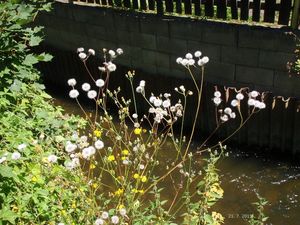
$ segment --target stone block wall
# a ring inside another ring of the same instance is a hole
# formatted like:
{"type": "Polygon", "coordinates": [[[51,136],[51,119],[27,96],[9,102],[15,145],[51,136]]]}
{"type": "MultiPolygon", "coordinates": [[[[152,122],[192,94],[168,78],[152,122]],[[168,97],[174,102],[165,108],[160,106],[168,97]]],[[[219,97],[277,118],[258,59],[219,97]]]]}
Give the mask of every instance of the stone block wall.
{"type": "MultiPolygon", "coordinates": [[[[209,57],[210,61],[206,68],[205,79],[209,84],[242,87],[247,87],[261,91],[270,91],[277,95],[300,97],[300,77],[289,77],[286,66],[287,62],[294,59],[295,41],[291,35],[285,34],[290,30],[284,29],[272,28],[216,22],[186,18],[168,17],[159,17],[155,15],[115,10],[115,9],[55,3],[53,12],[39,15],[37,22],[45,27],[46,45],[55,47],[63,52],[75,52],[78,47],[93,48],[98,51],[104,47],[110,49],[123,48],[125,54],[117,59],[117,64],[129,68],[143,71],[157,82],[156,86],[169,86],[175,84],[180,80],[190,79],[187,71],[175,62],[177,57],[183,56],[188,52],[199,50],[205,55],[209,57]]],[[[233,140],[241,144],[258,145],[262,147],[275,148],[300,154],[300,132],[299,115],[296,110],[298,104],[296,100],[290,104],[289,110],[284,110],[284,104],[280,109],[268,110],[261,114],[244,128],[233,140]]],[[[212,130],[212,122],[204,118],[203,129],[212,130]]],[[[205,116],[215,109],[206,103],[211,100],[211,95],[207,95],[205,102],[210,111],[204,111],[205,116]]],[[[61,82],[65,82],[67,78],[60,75],[61,82]]],[[[59,72],[59,68],[52,67],[51,70],[59,72]]],[[[267,104],[272,104],[271,98],[267,104]]],[[[66,63],[70,59],[65,59],[66,63]]]]}
{"type": "Polygon", "coordinates": [[[73,51],[79,46],[89,47],[97,49],[122,47],[127,55],[119,59],[119,63],[129,68],[144,70],[146,72],[166,76],[184,78],[186,74],[175,61],[177,57],[182,56],[186,53],[200,50],[211,59],[207,69],[207,82],[223,85],[248,86],[252,89],[271,91],[278,95],[295,96],[300,97],[300,79],[289,78],[286,67],[286,63],[294,59],[295,41],[291,35],[286,34],[287,30],[283,29],[213,22],[202,20],[195,20],[188,18],[165,17],[161,18],[154,15],[122,11],[104,8],[56,3],[53,12],[39,16],[39,23],[46,27],[46,43],[67,50],[73,51]]]}

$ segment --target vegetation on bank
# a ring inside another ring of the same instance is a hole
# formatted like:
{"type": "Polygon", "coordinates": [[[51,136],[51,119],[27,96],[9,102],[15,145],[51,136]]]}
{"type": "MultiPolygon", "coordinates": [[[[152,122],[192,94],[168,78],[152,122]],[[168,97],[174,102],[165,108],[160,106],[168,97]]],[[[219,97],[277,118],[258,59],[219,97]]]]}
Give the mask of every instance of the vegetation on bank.
{"type": "MultiPolygon", "coordinates": [[[[223,224],[225,220],[221,213],[214,211],[213,206],[224,196],[216,166],[219,158],[223,156],[223,143],[201,151],[209,154],[204,167],[192,167],[198,160],[198,154],[189,152],[201,101],[205,64],[209,61],[208,57],[202,57],[199,51],[193,55],[189,53],[183,58],[178,58],[177,63],[188,68],[195,86],[195,93],[197,97],[197,107],[193,129],[189,137],[183,136],[186,99],[194,92],[181,86],[174,89],[183,97],[174,103],[170,93],[146,96],[145,81],[141,81],[138,87],[133,87],[134,72],[128,72],[127,76],[132,88],[132,100],[120,97],[121,90],[109,91],[108,86],[110,74],[117,69],[113,61],[117,56],[122,54],[122,48],[116,51],[104,49],[105,61],[99,68],[102,73],[96,80],[91,74],[92,84],[86,83],[81,85],[83,92],[87,92],[87,96],[95,101],[95,113],[91,118],[88,114],[85,120],[80,118],[64,114],[61,108],[52,105],[50,96],[45,92],[40,80],[40,73],[34,67],[35,63],[51,60],[51,56],[45,53],[37,54],[31,52],[32,48],[38,45],[42,40],[41,34],[42,28],[30,25],[37,13],[44,10],[48,11],[52,6],[45,1],[37,0],[26,1],[16,0],[0,2],[1,15],[0,30],[0,179],[0,224],[143,224],[190,224],[213,225],[223,224]],[[136,92],[143,96],[149,107],[149,115],[140,115],[135,100],[136,92]],[[108,97],[118,106],[119,126],[116,126],[107,106],[108,97]],[[171,199],[166,200],[162,193],[165,179],[173,181],[171,199]],[[158,154],[163,155],[164,145],[171,143],[174,157],[159,161],[158,154]],[[181,134],[176,136],[173,129],[173,123],[181,123],[181,134]],[[193,73],[192,69],[196,69],[200,83],[193,73]]],[[[237,130],[254,114],[265,107],[263,100],[255,90],[247,94],[243,88],[231,101],[230,105],[218,112],[217,121],[220,126],[235,118],[240,114],[240,125],[237,130]],[[251,114],[244,118],[241,113],[240,103],[243,99],[247,99],[251,114]]],[[[261,199],[258,203],[258,215],[251,218],[248,223],[262,225],[267,218],[263,213],[263,209],[266,204],[265,200],[261,199]]],[[[71,88],[70,97],[75,99],[85,113],[77,98],[81,91],[76,89],[76,80],[71,79],[67,82],[71,88]]],[[[86,52],[80,48],[77,53],[84,64],[88,58],[94,55],[95,51],[91,49],[86,52]]],[[[222,106],[221,92],[216,91],[213,101],[217,108],[222,106]]]]}

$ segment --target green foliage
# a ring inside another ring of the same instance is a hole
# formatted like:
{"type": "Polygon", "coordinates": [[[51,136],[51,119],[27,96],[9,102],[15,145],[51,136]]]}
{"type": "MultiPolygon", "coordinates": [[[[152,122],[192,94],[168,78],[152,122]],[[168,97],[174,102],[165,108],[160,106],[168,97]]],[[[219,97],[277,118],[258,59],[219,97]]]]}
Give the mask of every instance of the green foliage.
{"type": "Polygon", "coordinates": [[[248,221],[249,224],[252,225],[264,225],[268,219],[268,218],[264,213],[264,209],[268,202],[267,200],[258,195],[257,194],[258,202],[252,203],[256,206],[257,214],[258,215],[251,215],[251,217],[248,221]]]}
{"type": "MultiPolygon", "coordinates": [[[[40,73],[32,66],[41,61],[49,61],[53,57],[48,54],[44,53],[38,55],[30,52],[30,48],[36,46],[42,41],[41,33],[42,27],[32,27],[31,23],[40,10],[50,10],[50,4],[45,1],[16,1],[11,0],[0,3],[0,94],[0,205],[0,218],[1,224],[56,224],[57,220],[64,220],[70,223],[86,216],[80,211],[68,206],[76,202],[84,202],[88,199],[83,195],[86,185],[79,178],[81,174],[71,173],[64,167],[65,156],[61,150],[62,143],[66,137],[71,135],[78,126],[84,125],[83,121],[77,118],[64,115],[61,108],[51,105],[51,97],[44,92],[44,86],[39,83],[40,73]],[[59,164],[50,164],[47,158],[50,154],[57,154],[59,164]],[[19,153],[21,158],[15,158],[19,153]]],[[[82,211],[88,212],[89,208],[82,211]]]]}

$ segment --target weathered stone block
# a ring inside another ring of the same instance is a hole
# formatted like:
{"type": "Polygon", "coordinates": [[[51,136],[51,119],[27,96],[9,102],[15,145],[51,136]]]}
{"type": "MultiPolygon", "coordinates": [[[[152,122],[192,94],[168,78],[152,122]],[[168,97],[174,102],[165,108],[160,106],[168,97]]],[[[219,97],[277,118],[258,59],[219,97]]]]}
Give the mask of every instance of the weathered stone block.
{"type": "Polygon", "coordinates": [[[157,51],[155,55],[156,61],[156,65],[162,67],[166,68],[170,68],[170,55],[168,54],[158,52],[157,51]]]}
{"type": "Polygon", "coordinates": [[[280,52],[275,51],[271,51],[261,50],[259,56],[259,67],[265,68],[269,68],[279,70],[286,71],[287,69],[286,64],[287,66],[287,62],[292,60],[294,56],[293,54],[280,52]]]}
{"type": "Polygon", "coordinates": [[[196,51],[199,50],[202,52],[202,56],[207,56],[211,59],[215,61],[220,61],[221,57],[221,45],[214,44],[210,44],[199,41],[192,41],[188,40],[187,45],[188,52],[191,52],[192,54],[196,51]]]}
{"type": "Polygon", "coordinates": [[[259,68],[244,66],[238,66],[237,64],[236,69],[236,81],[238,82],[242,82],[252,84],[258,84],[269,86],[273,86],[273,82],[274,74],[273,70],[271,70],[259,68]]]}
{"type": "Polygon", "coordinates": [[[288,96],[293,96],[300,97],[300,78],[298,77],[289,77],[288,73],[286,72],[275,71],[274,83],[274,87],[276,91],[276,95],[277,94],[288,96]]]}
{"type": "Polygon", "coordinates": [[[285,30],[276,28],[257,27],[247,26],[242,26],[244,27],[239,27],[239,47],[255,48],[256,50],[257,48],[261,49],[288,52],[293,52],[295,48],[295,44],[294,37],[286,32],[285,30]]]}
{"type": "Polygon", "coordinates": [[[115,13],[114,18],[114,22],[116,29],[121,30],[127,31],[140,32],[139,23],[139,18],[135,15],[130,14],[132,13],[115,13]]]}
{"type": "Polygon", "coordinates": [[[143,49],[142,48],[143,64],[146,64],[155,66],[156,64],[156,52],[154,51],[143,49]]]}
{"type": "Polygon", "coordinates": [[[155,50],[157,49],[156,42],[156,36],[152,34],[135,33],[131,33],[131,37],[132,45],[137,47],[141,47],[147,49],[155,50]]]}
{"type": "Polygon", "coordinates": [[[140,28],[142,33],[158,35],[160,35],[168,37],[169,35],[169,29],[168,20],[166,19],[149,16],[150,17],[140,17],[140,28]]]}
{"type": "Polygon", "coordinates": [[[213,83],[217,84],[221,81],[223,85],[223,81],[233,82],[235,78],[235,65],[211,60],[205,67],[205,80],[209,82],[213,82],[213,83]]]}
{"type": "Polygon", "coordinates": [[[184,39],[201,41],[200,40],[202,39],[202,35],[201,26],[197,25],[199,24],[194,22],[195,21],[185,20],[175,20],[169,22],[170,30],[170,37],[180,38],[184,39]]]}
{"type": "Polygon", "coordinates": [[[162,36],[158,36],[157,39],[157,50],[163,52],[168,53],[172,53],[177,54],[183,56],[187,51],[187,41],[183,39],[176,39],[174,38],[170,39],[162,36]]]}
{"type": "Polygon", "coordinates": [[[231,46],[236,46],[237,42],[236,31],[234,27],[227,24],[219,23],[202,23],[203,27],[202,32],[202,41],[209,43],[222,44],[222,45],[231,46]]]}
{"type": "Polygon", "coordinates": [[[222,46],[222,52],[221,61],[224,62],[236,64],[253,66],[257,66],[258,64],[258,62],[259,50],[246,48],[242,48],[232,47],[222,46]]]}

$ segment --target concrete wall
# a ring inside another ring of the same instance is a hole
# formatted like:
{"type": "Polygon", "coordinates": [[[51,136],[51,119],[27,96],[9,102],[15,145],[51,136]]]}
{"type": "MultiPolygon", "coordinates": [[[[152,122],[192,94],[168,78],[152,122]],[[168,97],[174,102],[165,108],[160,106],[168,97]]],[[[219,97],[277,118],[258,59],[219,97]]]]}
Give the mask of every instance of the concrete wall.
{"type": "Polygon", "coordinates": [[[121,57],[118,63],[130,68],[139,69],[149,73],[181,78],[186,76],[185,71],[175,63],[176,58],[188,52],[200,50],[211,59],[206,72],[206,80],[212,83],[237,86],[248,86],[254,89],[272,91],[276,94],[291,96],[300,96],[300,78],[289,78],[286,67],[286,63],[294,59],[295,42],[292,36],[284,33],[288,30],[281,29],[203,21],[186,18],[167,17],[161,18],[156,16],[96,7],[79,6],[60,3],[56,3],[52,14],[45,14],[39,17],[39,23],[46,26],[46,43],[67,50],[74,51],[78,46],[91,47],[96,49],[107,48],[115,48],[120,47],[124,49],[126,57],[121,57]]]}
{"type": "MultiPolygon", "coordinates": [[[[201,117],[199,122],[200,130],[208,133],[214,129],[214,107],[211,101],[215,84],[229,86],[249,87],[261,91],[272,91],[275,95],[300,96],[300,78],[295,77],[289,78],[286,67],[286,63],[293,58],[295,44],[292,36],[284,34],[286,30],[242,25],[237,25],[215,22],[192,20],[187,18],[159,17],[152,15],[121,11],[105,8],[77,6],[68,4],[56,3],[53,11],[49,14],[43,14],[38,19],[38,23],[46,27],[46,44],[55,56],[52,63],[43,68],[44,74],[57,85],[65,83],[67,79],[77,74],[84,73],[84,69],[78,65],[78,58],[75,53],[77,47],[93,48],[99,51],[104,47],[113,49],[120,47],[124,49],[125,54],[117,59],[117,66],[122,65],[126,68],[137,69],[144,73],[143,79],[152,84],[150,89],[155,93],[162,91],[168,91],[181,84],[192,87],[192,83],[185,69],[175,63],[176,58],[197,50],[210,57],[210,61],[206,68],[206,82],[201,117]]],[[[274,110],[271,109],[273,94],[266,100],[269,108],[257,114],[232,140],[241,145],[255,146],[287,152],[300,155],[300,115],[296,110],[299,104],[298,99],[292,99],[287,110],[283,102],[278,101],[274,110]]],[[[219,137],[225,137],[232,131],[234,123],[218,133],[219,137]]],[[[113,75],[111,84],[119,84],[121,78],[113,75]]],[[[194,110],[192,106],[186,111],[192,117],[194,110]]],[[[130,88],[125,86],[121,89],[130,93],[130,88]]],[[[196,135],[200,139],[206,136],[200,133],[196,135]]],[[[195,99],[191,99],[189,103],[193,106],[195,99]]],[[[124,74],[127,69],[123,69],[120,74],[124,74]]]]}

